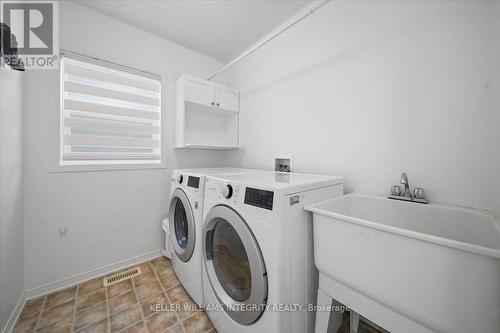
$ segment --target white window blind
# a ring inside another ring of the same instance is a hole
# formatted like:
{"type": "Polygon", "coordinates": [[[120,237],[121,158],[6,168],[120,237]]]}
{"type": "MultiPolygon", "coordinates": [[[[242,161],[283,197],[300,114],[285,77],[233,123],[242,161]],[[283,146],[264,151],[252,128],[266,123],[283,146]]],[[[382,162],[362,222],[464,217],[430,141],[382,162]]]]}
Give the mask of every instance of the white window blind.
{"type": "Polygon", "coordinates": [[[61,165],[156,163],[161,163],[161,82],[159,77],[94,59],[64,53],[61,64],[62,97],[60,149],[61,165]]]}

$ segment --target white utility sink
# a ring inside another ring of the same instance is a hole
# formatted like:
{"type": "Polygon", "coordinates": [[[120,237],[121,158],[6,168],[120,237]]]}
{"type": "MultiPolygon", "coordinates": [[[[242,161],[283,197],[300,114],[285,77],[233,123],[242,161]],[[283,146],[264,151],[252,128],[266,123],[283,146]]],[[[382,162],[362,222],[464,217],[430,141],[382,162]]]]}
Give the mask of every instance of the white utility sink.
{"type": "Polygon", "coordinates": [[[320,274],[320,289],[326,294],[351,307],[357,312],[391,332],[463,332],[500,333],[500,227],[496,220],[483,211],[432,204],[426,205],[392,200],[380,197],[356,194],[349,195],[307,206],[306,210],[313,212],[315,262],[320,274]]]}

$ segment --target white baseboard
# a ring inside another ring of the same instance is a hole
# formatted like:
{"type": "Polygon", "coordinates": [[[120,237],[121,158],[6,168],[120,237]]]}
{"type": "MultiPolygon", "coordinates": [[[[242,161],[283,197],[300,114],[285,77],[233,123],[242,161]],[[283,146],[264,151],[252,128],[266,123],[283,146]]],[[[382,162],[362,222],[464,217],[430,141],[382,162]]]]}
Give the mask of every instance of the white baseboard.
{"type": "MultiPolygon", "coordinates": [[[[26,300],[32,299],[44,295],[67,288],[86,281],[130,266],[139,263],[152,259],[159,256],[163,255],[163,250],[161,249],[155,251],[134,257],[127,259],[118,262],[85,272],[78,274],[53,282],[26,290],[24,295],[26,300]]],[[[2,333],[8,333],[7,331],[2,333]]]]}
{"type": "Polygon", "coordinates": [[[12,332],[17,321],[26,302],[26,295],[24,292],[19,299],[15,307],[11,313],[9,317],[2,330],[2,333],[10,333],[12,332]]]}

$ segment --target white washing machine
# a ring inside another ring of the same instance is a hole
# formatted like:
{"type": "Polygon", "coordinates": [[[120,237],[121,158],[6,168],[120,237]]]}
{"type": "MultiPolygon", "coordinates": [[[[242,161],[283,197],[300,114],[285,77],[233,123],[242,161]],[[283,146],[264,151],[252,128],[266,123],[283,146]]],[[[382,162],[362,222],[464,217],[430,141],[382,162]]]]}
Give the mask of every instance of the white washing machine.
{"type": "Polygon", "coordinates": [[[205,191],[203,237],[203,275],[205,308],[218,333],[248,333],[252,332],[295,333],[314,332],[315,313],[307,310],[307,306],[316,304],[318,277],[313,260],[312,215],[303,209],[304,205],[342,195],[343,191],[343,178],[327,176],[270,172],[247,174],[207,177],[205,191]]]}
{"type": "Polygon", "coordinates": [[[169,226],[171,257],[174,270],[180,281],[186,290],[198,305],[203,305],[202,273],[202,243],[201,239],[203,216],[203,201],[206,175],[211,174],[236,174],[246,172],[250,170],[233,168],[201,168],[199,169],[181,169],[173,170],[171,184],[170,208],[169,213],[169,226]]]}

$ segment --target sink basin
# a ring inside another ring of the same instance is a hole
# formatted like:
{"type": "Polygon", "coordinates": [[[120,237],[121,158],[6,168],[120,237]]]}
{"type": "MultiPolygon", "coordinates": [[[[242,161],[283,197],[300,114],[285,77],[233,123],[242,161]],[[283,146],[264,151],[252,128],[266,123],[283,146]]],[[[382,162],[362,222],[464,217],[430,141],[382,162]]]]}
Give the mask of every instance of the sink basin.
{"type": "Polygon", "coordinates": [[[367,318],[392,332],[464,332],[500,333],[500,226],[488,213],[475,210],[434,204],[424,205],[359,194],[350,194],[342,197],[304,207],[313,213],[315,263],[320,273],[320,289],[339,301],[349,306],[367,318]]]}

